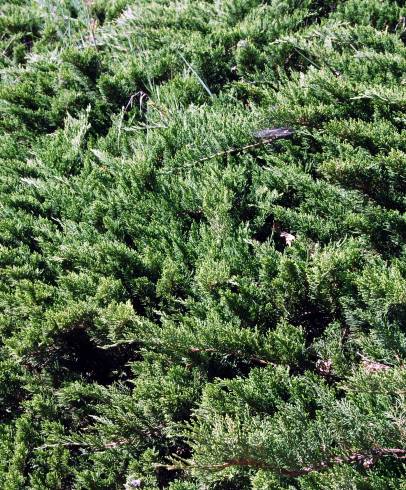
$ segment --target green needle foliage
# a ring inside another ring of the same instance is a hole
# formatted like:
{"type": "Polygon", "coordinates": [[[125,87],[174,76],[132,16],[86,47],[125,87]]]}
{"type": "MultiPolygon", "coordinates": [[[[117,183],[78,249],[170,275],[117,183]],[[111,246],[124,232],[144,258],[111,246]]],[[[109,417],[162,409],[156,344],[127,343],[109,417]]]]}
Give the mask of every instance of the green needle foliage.
{"type": "Polygon", "coordinates": [[[406,11],[402,0],[0,0],[0,485],[3,490],[108,490],[133,488],[183,490],[281,490],[406,489],[406,21],[406,11]],[[260,130],[278,127],[293,128],[293,137],[260,141],[253,136],[260,130]]]}

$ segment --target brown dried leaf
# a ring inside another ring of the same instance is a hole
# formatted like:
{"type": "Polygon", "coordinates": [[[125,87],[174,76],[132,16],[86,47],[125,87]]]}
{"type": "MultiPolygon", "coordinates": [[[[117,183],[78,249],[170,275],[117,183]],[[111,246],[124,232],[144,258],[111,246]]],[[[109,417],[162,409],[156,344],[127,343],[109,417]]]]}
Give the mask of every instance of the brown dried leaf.
{"type": "Polygon", "coordinates": [[[328,375],[331,374],[332,365],[332,361],[329,359],[325,360],[319,359],[316,363],[316,368],[320,374],[324,375],[328,375]]]}
{"type": "Polygon", "coordinates": [[[266,140],[270,140],[282,138],[287,138],[293,135],[294,134],[294,130],[290,128],[285,127],[282,127],[278,128],[267,128],[254,133],[254,136],[260,139],[266,140]]]}
{"type": "Polygon", "coordinates": [[[285,244],[288,246],[291,246],[293,241],[297,238],[293,235],[287,232],[283,232],[279,235],[285,240],[285,244]]]}

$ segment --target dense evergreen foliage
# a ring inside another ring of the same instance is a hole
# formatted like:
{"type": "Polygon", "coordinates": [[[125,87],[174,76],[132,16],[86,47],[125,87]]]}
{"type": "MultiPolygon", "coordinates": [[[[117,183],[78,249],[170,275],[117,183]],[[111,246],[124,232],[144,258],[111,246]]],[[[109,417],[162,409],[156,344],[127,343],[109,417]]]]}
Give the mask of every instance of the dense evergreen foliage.
{"type": "Polygon", "coordinates": [[[227,489],[405,489],[406,425],[406,137],[406,12],[402,0],[0,0],[0,196],[0,483],[5,490],[163,488],[174,490],[227,489]],[[272,126],[293,128],[293,137],[261,142],[253,134],[272,126]]]}

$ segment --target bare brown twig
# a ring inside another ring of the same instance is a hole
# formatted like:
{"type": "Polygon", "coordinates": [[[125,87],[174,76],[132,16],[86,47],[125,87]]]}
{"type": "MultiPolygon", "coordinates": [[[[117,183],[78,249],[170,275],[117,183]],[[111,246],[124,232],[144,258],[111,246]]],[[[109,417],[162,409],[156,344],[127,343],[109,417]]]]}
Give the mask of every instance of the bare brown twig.
{"type": "Polygon", "coordinates": [[[396,448],[374,448],[365,452],[356,452],[346,456],[339,456],[327,458],[326,460],[311,464],[301,468],[296,469],[278,468],[273,465],[263,461],[257,460],[253,458],[239,458],[231,459],[222,463],[210,465],[196,465],[192,464],[187,467],[183,467],[176,465],[157,465],[165,468],[169,470],[190,469],[205,469],[213,471],[220,471],[227,468],[236,466],[247,467],[272,471],[286,477],[297,478],[316,471],[323,471],[329,469],[334,466],[340,464],[360,464],[366,468],[372,466],[376,461],[385,456],[390,456],[399,459],[406,459],[406,449],[396,448]]]}
{"type": "Polygon", "coordinates": [[[277,364],[267,360],[260,358],[256,356],[244,356],[244,354],[237,351],[226,352],[222,352],[218,350],[211,348],[206,348],[204,349],[193,347],[189,349],[189,353],[210,353],[226,355],[230,355],[234,357],[241,358],[245,358],[254,363],[262,365],[269,365],[276,366],[277,364]]]}
{"type": "Polygon", "coordinates": [[[258,132],[253,135],[260,139],[256,143],[251,143],[241,147],[235,147],[229,148],[196,160],[188,164],[176,169],[172,169],[163,173],[173,172],[175,170],[181,170],[185,168],[189,168],[197,164],[213,159],[217,157],[226,156],[244,151],[250,149],[255,148],[269,144],[278,139],[290,137],[294,132],[291,128],[268,128],[258,132]]]}

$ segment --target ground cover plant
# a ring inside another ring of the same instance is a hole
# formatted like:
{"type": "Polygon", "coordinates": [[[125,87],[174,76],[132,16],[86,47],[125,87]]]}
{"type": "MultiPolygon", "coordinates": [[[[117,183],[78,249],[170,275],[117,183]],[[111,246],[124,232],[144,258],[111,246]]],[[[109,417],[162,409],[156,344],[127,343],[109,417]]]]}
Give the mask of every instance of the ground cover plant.
{"type": "Polygon", "coordinates": [[[401,0],[0,0],[0,486],[7,490],[168,488],[172,490],[229,489],[405,489],[406,422],[406,158],[405,119],[406,101],[406,11],[401,0]],[[290,128],[292,136],[271,141],[260,137],[266,128],[290,128]]]}

